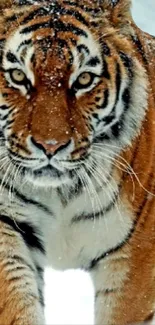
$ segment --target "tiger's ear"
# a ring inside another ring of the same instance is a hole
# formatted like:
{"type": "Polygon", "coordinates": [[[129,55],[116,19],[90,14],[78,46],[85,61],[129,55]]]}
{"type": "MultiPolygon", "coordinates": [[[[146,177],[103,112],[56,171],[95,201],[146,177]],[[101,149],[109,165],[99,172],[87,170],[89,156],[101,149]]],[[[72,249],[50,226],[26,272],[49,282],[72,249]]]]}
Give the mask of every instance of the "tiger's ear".
{"type": "Polygon", "coordinates": [[[131,0],[100,0],[101,5],[103,10],[106,14],[110,20],[114,25],[118,25],[121,24],[121,25],[127,21],[129,21],[131,18],[131,0]]]}

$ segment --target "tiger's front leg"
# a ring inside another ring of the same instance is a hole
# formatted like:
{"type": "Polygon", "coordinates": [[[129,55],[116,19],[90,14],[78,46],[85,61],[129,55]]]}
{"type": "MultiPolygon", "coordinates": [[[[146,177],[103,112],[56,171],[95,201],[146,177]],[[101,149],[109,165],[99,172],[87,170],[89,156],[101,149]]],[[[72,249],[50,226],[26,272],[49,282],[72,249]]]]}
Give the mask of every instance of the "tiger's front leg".
{"type": "Polygon", "coordinates": [[[41,271],[35,264],[31,255],[30,249],[24,241],[22,236],[12,228],[10,224],[0,221],[0,325],[44,325],[44,315],[43,315],[41,279],[39,281],[39,274],[36,273],[41,271]]]}
{"type": "Polygon", "coordinates": [[[155,280],[154,273],[155,269],[152,261],[152,257],[150,251],[146,257],[145,252],[139,251],[139,257],[141,254],[141,263],[139,260],[138,255],[133,256],[129,254],[123,254],[125,252],[115,253],[101,261],[92,268],[91,274],[95,288],[95,324],[98,325],[145,325],[151,325],[155,324],[154,316],[155,306],[155,280]],[[135,257],[138,261],[137,265],[135,262],[135,257]]]}

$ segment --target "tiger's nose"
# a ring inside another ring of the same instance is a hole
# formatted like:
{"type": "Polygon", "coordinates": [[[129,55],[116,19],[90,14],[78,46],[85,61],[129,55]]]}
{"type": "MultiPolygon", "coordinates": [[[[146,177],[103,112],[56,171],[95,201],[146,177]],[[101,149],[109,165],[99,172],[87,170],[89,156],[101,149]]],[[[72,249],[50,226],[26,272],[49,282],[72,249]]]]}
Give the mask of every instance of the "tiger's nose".
{"type": "Polygon", "coordinates": [[[48,140],[44,141],[40,139],[34,139],[32,136],[31,140],[34,145],[41,150],[47,155],[52,155],[56,154],[59,150],[62,150],[66,148],[70,143],[72,141],[67,139],[66,141],[59,142],[55,140],[48,140]]]}

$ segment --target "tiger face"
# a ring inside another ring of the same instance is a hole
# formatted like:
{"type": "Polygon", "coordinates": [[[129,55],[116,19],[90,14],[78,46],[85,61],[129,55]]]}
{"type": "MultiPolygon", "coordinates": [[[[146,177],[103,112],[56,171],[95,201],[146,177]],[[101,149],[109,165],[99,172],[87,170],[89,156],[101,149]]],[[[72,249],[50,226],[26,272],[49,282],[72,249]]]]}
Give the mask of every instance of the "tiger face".
{"type": "MultiPolygon", "coordinates": [[[[67,1],[55,1],[44,6],[37,4],[25,6],[25,2],[20,1],[19,7],[4,11],[5,22],[7,27],[3,32],[2,68],[0,74],[0,112],[1,144],[11,165],[16,167],[28,182],[38,186],[51,186],[56,187],[66,184],[70,185],[82,178],[83,172],[89,171],[92,177],[95,172],[102,167],[107,175],[110,166],[110,162],[124,148],[130,144],[139,130],[144,117],[147,99],[145,72],[135,55],[125,32],[115,26],[105,14],[104,7],[85,1],[85,5],[67,1]]],[[[109,10],[115,10],[115,5],[112,1],[109,10]]]]}

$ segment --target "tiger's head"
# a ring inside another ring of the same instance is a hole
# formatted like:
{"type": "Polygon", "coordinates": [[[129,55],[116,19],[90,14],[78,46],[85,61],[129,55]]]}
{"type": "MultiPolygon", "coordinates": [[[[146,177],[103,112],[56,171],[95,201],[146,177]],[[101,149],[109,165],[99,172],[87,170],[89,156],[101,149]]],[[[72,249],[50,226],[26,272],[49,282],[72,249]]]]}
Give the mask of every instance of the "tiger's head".
{"type": "Polygon", "coordinates": [[[111,160],[124,148],[130,144],[138,132],[144,117],[147,100],[145,72],[134,51],[134,46],[132,42],[132,31],[129,0],[120,0],[116,1],[108,0],[81,0],[77,1],[65,0],[38,1],[28,0],[19,0],[13,2],[11,7],[2,9],[1,37],[0,104],[1,158],[5,154],[14,174],[18,170],[28,182],[41,186],[50,186],[57,187],[66,184],[71,184],[79,178],[82,179],[82,172],[87,171],[92,175],[102,166],[103,171],[108,170],[111,160]]]}

